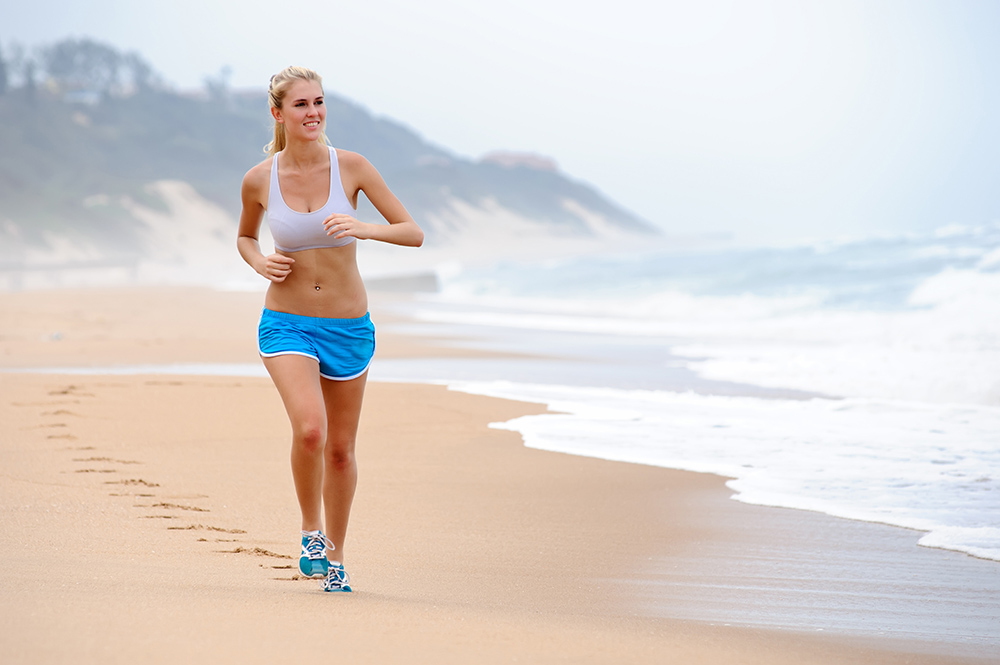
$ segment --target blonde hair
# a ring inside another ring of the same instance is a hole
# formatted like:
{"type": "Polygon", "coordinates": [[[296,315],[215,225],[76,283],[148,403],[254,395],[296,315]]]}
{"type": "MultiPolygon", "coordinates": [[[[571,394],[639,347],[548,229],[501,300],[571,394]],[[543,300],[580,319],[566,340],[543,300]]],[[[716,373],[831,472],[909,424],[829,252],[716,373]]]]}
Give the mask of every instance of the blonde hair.
{"type": "MultiPolygon", "coordinates": [[[[269,107],[281,109],[286,93],[293,83],[300,81],[314,81],[319,84],[322,90],[322,78],[316,71],[307,68],[296,66],[290,66],[271,77],[268,93],[269,107]]],[[[274,139],[263,148],[268,155],[273,155],[283,150],[286,144],[285,130],[284,125],[275,120],[273,124],[274,139]]],[[[324,131],[317,140],[324,145],[330,145],[324,131]]]]}

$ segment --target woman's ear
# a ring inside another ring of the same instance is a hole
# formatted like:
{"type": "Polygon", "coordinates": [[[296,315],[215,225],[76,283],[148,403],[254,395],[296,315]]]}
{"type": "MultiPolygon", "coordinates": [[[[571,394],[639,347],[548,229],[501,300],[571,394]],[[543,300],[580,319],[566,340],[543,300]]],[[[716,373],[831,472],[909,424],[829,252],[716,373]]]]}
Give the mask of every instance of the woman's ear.
{"type": "Polygon", "coordinates": [[[283,120],[281,116],[281,112],[279,108],[274,107],[270,107],[270,110],[276,122],[283,124],[283,120]]]}

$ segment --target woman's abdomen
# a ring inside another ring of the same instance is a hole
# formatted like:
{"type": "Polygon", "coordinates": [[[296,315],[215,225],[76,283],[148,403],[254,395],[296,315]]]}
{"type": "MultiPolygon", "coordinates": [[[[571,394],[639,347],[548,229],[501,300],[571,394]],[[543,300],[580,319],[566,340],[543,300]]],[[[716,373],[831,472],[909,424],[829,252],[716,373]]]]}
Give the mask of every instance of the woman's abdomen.
{"type": "Polygon", "coordinates": [[[344,247],[312,249],[286,254],[295,260],[289,274],[283,282],[270,284],[265,299],[265,307],[272,310],[307,316],[331,318],[353,318],[364,316],[368,310],[367,294],[357,266],[356,257],[356,242],[344,247]]]}

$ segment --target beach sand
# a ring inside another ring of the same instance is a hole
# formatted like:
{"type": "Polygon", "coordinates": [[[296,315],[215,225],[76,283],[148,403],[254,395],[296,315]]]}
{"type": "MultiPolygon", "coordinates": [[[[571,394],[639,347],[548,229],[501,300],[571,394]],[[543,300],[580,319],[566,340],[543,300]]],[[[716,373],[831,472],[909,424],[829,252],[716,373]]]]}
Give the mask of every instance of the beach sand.
{"type": "MultiPolygon", "coordinates": [[[[488,423],[544,411],[536,405],[455,393],[440,386],[370,383],[357,447],[361,476],[345,556],[356,593],[329,595],[295,574],[299,521],[288,463],[288,426],[278,397],[267,378],[157,375],[44,374],[0,372],[0,452],[3,460],[0,493],[0,661],[5,662],[289,662],[331,658],[344,662],[715,663],[996,663],[939,643],[715,624],[688,619],[688,609],[715,589],[761,551],[821,557],[830,517],[734,503],[721,477],[556,454],[525,448],[515,433],[487,428],[488,423]],[[657,566],[685,580],[656,605],[650,571],[657,566]]],[[[253,363],[261,294],[161,288],[0,293],[0,367],[7,369],[177,363],[253,363]]],[[[379,358],[471,353],[380,334],[379,358]]],[[[813,597],[838,590],[838,579],[797,579],[791,574],[783,583],[813,597]]],[[[873,525],[859,525],[859,551],[885,547],[873,525]]]]}

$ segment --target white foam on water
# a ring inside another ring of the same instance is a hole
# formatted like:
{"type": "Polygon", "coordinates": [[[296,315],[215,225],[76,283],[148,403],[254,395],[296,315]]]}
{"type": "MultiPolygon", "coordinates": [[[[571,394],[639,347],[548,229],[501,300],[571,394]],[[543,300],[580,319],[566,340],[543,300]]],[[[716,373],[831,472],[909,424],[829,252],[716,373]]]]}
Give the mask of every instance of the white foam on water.
{"type": "Polygon", "coordinates": [[[523,417],[490,426],[519,432],[531,448],[722,475],[740,502],[816,511],[844,518],[889,524],[927,532],[919,541],[921,545],[949,549],[1000,562],[1000,408],[974,405],[912,403],[896,400],[844,399],[783,400],[501,382],[447,382],[451,390],[545,404],[555,413],[523,417]]]}
{"type": "Polygon", "coordinates": [[[792,388],[830,394],[937,402],[1000,404],[1000,304],[1000,273],[987,273],[971,270],[946,270],[922,282],[908,297],[913,309],[898,311],[816,311],[775,318],[760,325],[749,322],[728,339],[702,340],[677,346],[674,352],[697,359],[689,365],[705,378],[745,382],[763,386],[792,388]]]}
{"type": "Polygon", "coordinates": [[[656,337],[674,342],[673,353],[689,358],[688,367],[704,378],[833,395],[924,401],[1000,405],[1000,272],[948,269],[922,281],[909,295],[906,308],[882,310],[836,309],[819,307],[817,295],[767,297],[748,294],[733,296],[697,296],[671,289],[650,293],[595,295],[586,298],[522,297],[478,291],[479,287],[457,282],[437,295],[423,297],[424,306],[413,313],[419,321],[625,336],[656,337]]]}

